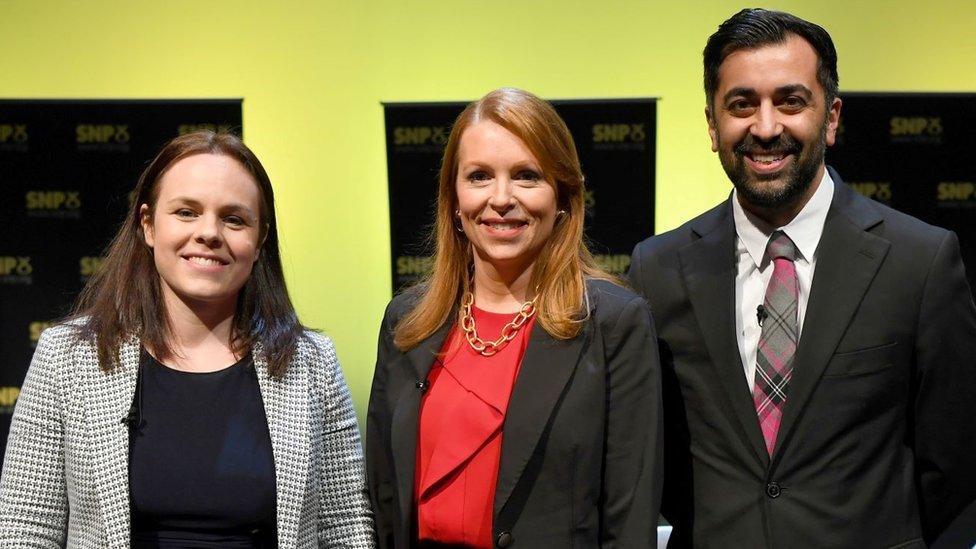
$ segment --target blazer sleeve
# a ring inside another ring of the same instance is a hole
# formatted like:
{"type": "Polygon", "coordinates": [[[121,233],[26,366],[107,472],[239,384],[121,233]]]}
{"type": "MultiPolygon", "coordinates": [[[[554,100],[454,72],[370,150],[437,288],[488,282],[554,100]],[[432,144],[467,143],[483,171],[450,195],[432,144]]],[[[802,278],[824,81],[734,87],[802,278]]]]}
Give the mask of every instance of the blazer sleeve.
{"type": "Polygon", "coordinates": [[[655,546],[662,485],[662,413],[659,359],[654,325],[646,302],[641,297],[635,297],[624,306],[606,337],[607,345],[606,448],[603,483],[601,540],[603,547],[625,548],[655,546]]]}
{"type": "Polygon", "coordinates": [[[917,338],[915,344],[917,367],[914,426],[916,471],[924,533],[927,542],[931,543],[976,496],[976,468],[973,463],[976,452],[976,430],[971,426],[976,414],[976,369],[976,308],[968,285],[956,235],[948,231],[941,242],[926,280],[918,322],[917,338]]]}
{"type": "Polygon", "coordinates": [[[386,549],[394,547],[394,533],[397,523],[397,501],[389,450],[391,443],[389,436],[391,419],[385,404],[387,400],[386,390],[387,368],[398,352],[393,342],[391,310],[388,305],[379,333],[376,364],[368,405],[366,432],[366,456],[368,485],[371,502],[375,512],[377,541],[380,548],[386,549]]]}
{"type": "Polygon", "coordinates": [[[328,338],[318,337],[319,353],[325,363],[325,379],[322,385],[325,417],[323,453],[321,457],[318,538],[318,547],[374,548],[372,514],[366,492],[365,479],[358,423],[349,391],[332,344],[328,338]]]}
{"type": "Polygon", "coordinates": [[[43,548],[58,549],[65,544],[68,504],[66,483],[64,450],[63,399],[59,389],[59,377],[65,370],[56,358],[67,353],[66,345],[51,337],[51,331],[45,331],[39,341],[17,402],[10,427],[0,484],[0,546],[7,549],[20,548],[43,548]]]}

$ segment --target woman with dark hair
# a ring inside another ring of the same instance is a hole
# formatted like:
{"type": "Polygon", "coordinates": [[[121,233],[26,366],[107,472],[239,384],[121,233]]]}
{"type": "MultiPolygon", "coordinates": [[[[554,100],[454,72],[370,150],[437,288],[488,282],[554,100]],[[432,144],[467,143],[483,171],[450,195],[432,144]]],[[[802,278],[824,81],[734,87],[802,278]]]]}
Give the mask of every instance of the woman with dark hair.
{"type": "Polygon", "coordinates": [[[646,302],[597,267],[584,242],[584,182],[574,144],[567,127],[548,103],[522,90],[500,89],[469,105],[455,122],[446,147],[439,179],[433,269],[425,282],[393,299],[383,320],[367,421],[367,470],[380,547],[652,547],[655,543],[661,484],[661,400],[656,336],[646,302]]]}
{"type": "Polygon", "coordinates": [[[100,271],[87,283],[72,319],[43,332],[13,415],[0,485],[0,547],[167,548],[372,547],[372,519],[365,491],[358,427],[347,388],[330,340],[301,326],[286,291],[280,260],[271,182],[257,158],[235,135],[198,131],[170,140],[141,176],[129,216],[111,244],[100,271]]]}

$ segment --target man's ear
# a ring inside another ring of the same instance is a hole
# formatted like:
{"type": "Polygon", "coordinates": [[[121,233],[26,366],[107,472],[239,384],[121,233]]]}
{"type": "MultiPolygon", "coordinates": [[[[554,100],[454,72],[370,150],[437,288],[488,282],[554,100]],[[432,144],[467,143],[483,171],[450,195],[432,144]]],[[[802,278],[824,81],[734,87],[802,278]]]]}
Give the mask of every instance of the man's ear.
{"type": "Polygon", "coordinates": [[[140,222],[143,232],[144,239],[147,246],[151,248],[154,246],[154,237],[152,221],[152,212],[147,204],[141,204],[139,212],[140,222]]]}
{"type": "Polygon", "coordinates": [[[718,144],[717,131],[715,126],[715,122],[713,114],[713,108],[706,106],[705,111],[705,115],[708,126],[708,131],[711,141],[711,148],[712,152],[718,152],[718,144]]]}
{"type": "Polygon", "coordinates": [[[842,99],[835,97],[829,108],[827,115],[826,140],[826,144],[830,146],[834,145],[839,125],[842,103],[842,99]]]}

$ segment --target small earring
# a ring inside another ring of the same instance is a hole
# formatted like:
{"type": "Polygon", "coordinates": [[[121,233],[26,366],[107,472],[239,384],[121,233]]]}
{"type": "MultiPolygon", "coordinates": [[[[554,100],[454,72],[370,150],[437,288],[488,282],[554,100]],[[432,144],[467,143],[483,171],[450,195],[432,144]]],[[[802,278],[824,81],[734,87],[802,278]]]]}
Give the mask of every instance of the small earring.
{"type": "Polygon", "coordinates": [[[459,209],[455,211],[455,216],[456,218],[454,226],[457,231],[463,233],[464,231],[463,226],[461,226],[460,219],[460,211],[459,209]]]}
{"type": "Polygon", "coordinates": [[[567,211],[565,210],[558,210],[556,216],[558,217],[567,214],[567,211]]]}

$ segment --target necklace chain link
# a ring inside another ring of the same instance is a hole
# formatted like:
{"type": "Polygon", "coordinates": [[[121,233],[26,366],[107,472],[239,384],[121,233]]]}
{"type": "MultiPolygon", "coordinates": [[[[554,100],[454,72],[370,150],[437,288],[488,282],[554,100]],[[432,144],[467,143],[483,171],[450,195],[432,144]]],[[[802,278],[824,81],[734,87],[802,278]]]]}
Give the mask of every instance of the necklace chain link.
{"type": "Polygon", "coordinates": [[[476,330],[475,321],[471,312],[471,308],[474,302],[474,295],[468,291],[463,297],[459,323],[460,327],[465,334],[466,340],[473,349],[483,356],[489,357],[495,354],[505,347],[517,334],[522,327],[536,312],[535,304],[538,296],[522,304],[521,308],[514,318],[502,328],[500,337],[493,341],[485,341],[479,337],[476,330]]]}

